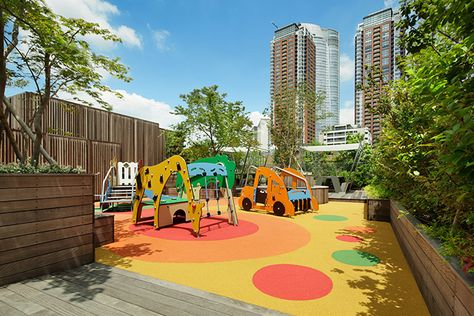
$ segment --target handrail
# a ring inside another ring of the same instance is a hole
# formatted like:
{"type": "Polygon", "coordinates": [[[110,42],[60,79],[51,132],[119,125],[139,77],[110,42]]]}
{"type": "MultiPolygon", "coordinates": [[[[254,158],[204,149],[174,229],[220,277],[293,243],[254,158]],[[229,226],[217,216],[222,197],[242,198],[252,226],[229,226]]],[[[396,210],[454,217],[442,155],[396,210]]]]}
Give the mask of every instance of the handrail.
{"type": "Polygon", "coordinates": [[[285,170],[276,166],[272,167],[284,173],[288,174],[297,178],[301,180],[305,183],[307,188],[308,188],[309,185],[308,184],[307,179],[291,172],[287,170],[285,170]]]}
{"type": "Polygon", "coordinates": [[[115,166],[112,165],[109,169],[102,183],[101,200],[101,204],[104,200],[104,195],[105,183],[107,179],[108,179],[110,174],[113,168],[114,170],[115,166]]]}

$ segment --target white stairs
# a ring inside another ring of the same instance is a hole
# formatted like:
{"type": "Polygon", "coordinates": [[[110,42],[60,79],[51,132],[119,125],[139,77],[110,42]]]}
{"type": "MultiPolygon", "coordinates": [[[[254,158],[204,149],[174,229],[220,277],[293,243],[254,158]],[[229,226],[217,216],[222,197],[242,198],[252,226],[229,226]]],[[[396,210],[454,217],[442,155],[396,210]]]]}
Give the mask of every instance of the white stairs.
{"type": "Polygon", "coordinates": [[[115,204],[126,203],[132,203],[135,192],[135,177],[138,171],[138,163],[132,162],[117,162],[116,165],[112,164],[106,176],[103,181],[102,187],[102,191],[100,199],[100,204],[102,209],[105,209],[115,204]]]}

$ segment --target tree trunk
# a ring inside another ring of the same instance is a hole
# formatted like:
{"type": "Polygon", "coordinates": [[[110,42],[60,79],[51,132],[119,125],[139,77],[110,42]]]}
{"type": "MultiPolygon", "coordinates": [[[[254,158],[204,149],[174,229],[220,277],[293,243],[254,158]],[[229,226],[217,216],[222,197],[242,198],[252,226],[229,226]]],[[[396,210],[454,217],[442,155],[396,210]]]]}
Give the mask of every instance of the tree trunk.
{"type": "Polygon", "coordinates": [[[36,136],[33,147],[32,163],[34,167],[38,166],[39,160],[40,150],[43,138],[42,118],[45,109],[48,105],[50,100],[51,88],[51,73],[50,56],[47,52],[44,57],[45,73],[45,89],[42,95],[40,95],[40,102],[39,107],[35,108],[34,119],[34,129],[36,136]]]}
{"type": "MultiPolygon", "coordinates": [[[[1,53],[0,60],[0,96],[2,101],[5,96],[5,92],[7,79],[6,66],[6,61],[7,57],[5,54],[5,44],[4,46],[5,37],[5,24],[2,10],[0,10],[0,49],[1,53]]],[[[4,109],[3,102],[0,102],[0,144],[3,139],[2,134],[4,130],[9,141],[18,160],[22,163],[24,162],[24,158],[22,154],[20,149],[9,124],[4,109]]]]}

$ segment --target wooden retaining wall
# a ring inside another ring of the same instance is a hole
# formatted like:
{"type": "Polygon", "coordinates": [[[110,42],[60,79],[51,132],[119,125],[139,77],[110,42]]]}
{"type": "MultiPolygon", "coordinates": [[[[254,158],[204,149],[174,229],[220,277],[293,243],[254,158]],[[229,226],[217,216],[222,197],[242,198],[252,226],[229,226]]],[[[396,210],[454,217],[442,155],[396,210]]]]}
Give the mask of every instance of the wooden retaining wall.
{"type": "Polygon", "coordinates": [[[395,202],[391,201],[390,211],[392,227],[397,237],[401,247],[410,266],[419,288],[432,315],[463,315],[470,316],[474,315],[474,292],[468,287],[474,285],[471,280],[461,277],[454,267],[438,254],[439,245],[428,237],[416,227],[420,223],[410,215],[400,215],[401,208],[395,202]]]}
{"type": "MultiPolygon", "coordinates": [[[[118,161],[136,161],[143,160],[144,165],[154,165],[165,159],[165,135],[164,130],[160,128],[158,123],[143,120],[79,104],[57,99],[52,99],[43,116],[42,124],[44,133],[43,146],[59,164],[82,168],[91,174],[99,173],[95,180],[95,195],[100,193],[102,181],[109,168],[109,161],[115,157],[118,161]]],[[[38,95],[31,93],[23,93],[9,98],[12,104],[22,119],[28,123],[32,122],[33,109],[39,102],[38,95]]],[[[32,153],[32,142],[22,134],[19,123],[11,115],[7,118],[20,146],[30,157],[32,153]]],[[[9,142],[5,135],[0,140],[0,163],[4,164],[14,162],[16,158],[9,142]]],[[[42,157],[40,162],[44,162],[42,157]]]]}
{"type": "Polygon", "coordinates": [[[93,175],[20,175],[0,174],[0,286],[6,284],[52,272],[80,266],[94,261],[93,224],[94,217],[93,200],[93,175]]]}
{"type": "Polygon", "coordinates": [[[99,247],[114,242],[114,214],[102,214],[95,216],[94,227],[94,243],[95,247],[99,247]]]}

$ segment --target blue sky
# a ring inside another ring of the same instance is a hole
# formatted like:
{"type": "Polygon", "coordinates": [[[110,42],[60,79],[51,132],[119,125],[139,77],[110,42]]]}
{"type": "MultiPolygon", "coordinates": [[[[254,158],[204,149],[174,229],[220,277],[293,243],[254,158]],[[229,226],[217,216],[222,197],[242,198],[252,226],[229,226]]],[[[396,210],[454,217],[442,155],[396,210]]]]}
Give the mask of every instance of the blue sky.
{"type": "Polygon", "coordinates": [[[118,34],[125,42],[120,45],[112,45],[91,39],[96,49],[109,56],[118,56],[130,69],[130,73],[134,80],[127,84],[106,77],[107,83],[124,94],[124,100],[115,100],[110,96],[107,100],[112,102],[116,111],[157,121],[166,127],[178,120],[167,113],[181,102],[179,95],[204,86],[217,84],[222,92],[227,92],[230,101],[241,100],[255,120],[269,103],[269,65],[270,43],[275,29],[271,22],[281,26],[295,22],[304,22],[317,24],[324,28],[332,28],[340,32],[341,80],[341,122],[350,121],[353,115],[353,65],[354,53],[353,38],[356,27],[365,15],[392,5],[390,0],[331,1],[203,0],[146,0],[142,1],[122,0],[47,0],[48,5],[56,12],[66,16],[79,17],[96,22],[118,34]]]}

